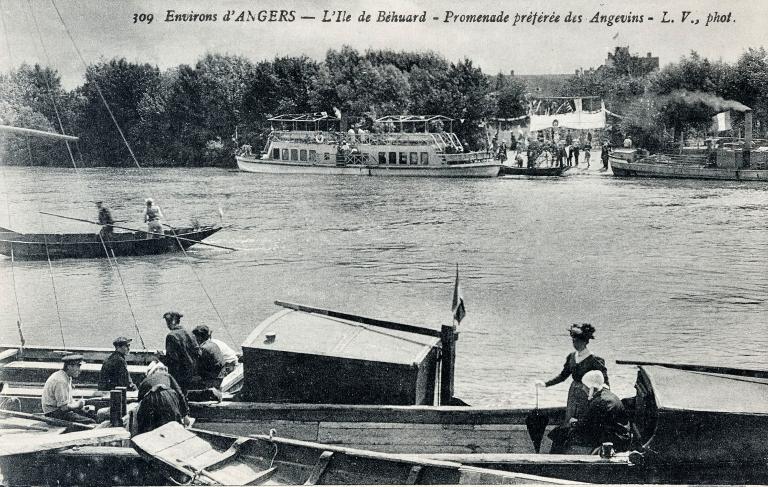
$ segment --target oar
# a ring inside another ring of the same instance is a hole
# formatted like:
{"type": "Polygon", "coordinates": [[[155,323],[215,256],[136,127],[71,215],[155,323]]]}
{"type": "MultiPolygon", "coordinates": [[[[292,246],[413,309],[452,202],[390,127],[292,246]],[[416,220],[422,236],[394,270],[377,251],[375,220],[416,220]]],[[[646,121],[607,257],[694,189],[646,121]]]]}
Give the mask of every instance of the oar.
{"type": "MultiPolygon", "coordinates": [[[[178,239],[191,242],[198,244],[234,251],[238,249],[209,243],[198,240],[191,239],[175,235],[166,235],[162,233],[148,232],[143,232],[165,238],[178,239]]],[[[82,222],[102,226],[100,223],[88,220],[65,216],[41,211],[39,213],[60,218],[82,222]]],[[[144,231],[133,228],[116,225],[111,225],[112,227],[135,232],[142,232],[144,231]]]]}
{"type": "Polygon", "coordinates": [[[94,429],[97,425],[76,423],[64,420],[53,418],[38,414],[26,413],[1,409],[0,410],[0,416],[8,416],[34,420],[61,427],[66,427],[84,430],[94,429]]]}
{"type": "Polygon", "coordinates": [[[768,370],[751,369],[716,366],[712,366],[700,364],[689,364],[661,362],[633,360],[616,360],[616,364],[625,365],[652,366],[659,366],[683,370],[701,372],[740,376],[768,379],[768,370]]]}

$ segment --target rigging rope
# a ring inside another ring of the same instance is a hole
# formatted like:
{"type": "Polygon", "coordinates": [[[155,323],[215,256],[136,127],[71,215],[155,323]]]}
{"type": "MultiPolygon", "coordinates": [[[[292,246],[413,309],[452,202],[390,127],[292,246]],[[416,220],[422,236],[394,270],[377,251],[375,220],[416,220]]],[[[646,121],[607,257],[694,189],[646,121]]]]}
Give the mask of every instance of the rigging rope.
{"type": "MultiPolygon", "coordinates": [[[[57,315],[61,337],[62,342],[62,346],[66,348],[66,343],[64,335],[57,295],[54,277],[46,234],[43,233],[47,259],[52,286],[57,315]]],[[[41,216],[41,230],[45,231],[43,226],[42,215],[41,216]]]]}
{"type": "MultiPolygon", "coordinates": [[[[53,93],[53,90],[48,76],[43,76],[54,111],[62,134],[66,134],[53,93]]],[[[36,16],[35,15],[31,0],[27,0],[30,13],[36,28],[42,49],[45,55],[48,66],[52,66],[50,58],[46,49],[36,16]]],[[[68,141],[65,141],[65,144],[76,173],[78,172],[78,168],[68,141]]]]}
{"type": "MultiPolygon", "coordinates": [[[[94,78],[93,83],[113,122],[128,150],[136,167],[141,169],[141,166],[138,161],[120,126],[107,102],[99,85],[94,78]]],[[[63,26],[65,31],[85,68],[87,73],[88,65],[83,56],[67,26],[54,0],[50,0],[63,26]]]]}
{"type": "Polygon", "coordinates": [[[171,230],[176,241],[183,253],[189,265],[192,272],[216,314],[219,320],[233,343],[237,343],[229,327],[225,322],[222,317],[196,271],[192,263],[191,258],[186,251],[174,229],[171,226],[171,230]]]}
{"type": "MultiPolygon", "coordinates": [[[[128,294],[126,289],[125,284],[119,269],[117,265],[117,260],[114,253],[114,249],[111,250],[113,259],[115,259],[115,269],[121,282],[122,287],[133,319],[136,330],[142,345],[143,350],[147,348],[140,331],[138,325],[128,294]]],[[[102,241],[103,244],[103,238],[102,241]]]]}
{"type": "MultiPolygon", "coordinates": [[[[13,242],[10,242],[11,260],[11,270],[12,284],[17,314],[17,326],[19,330],[21,346],[24,347],[24,342],[23,335],[21,335],[21,318],[19,301],[15,275],[15,259],[13,247],[13,242]]],[[[2,170],[3,178],[3,187],[6,197],[6,207],[9,230],[11,226],[11,218],[9,194],[7,190],[5,170],[4,165],[2,170]]],[[[10,45],[8,36],[8,32],[2,12],[2,8],[0,8],[0,23],[2,26],[8,54],[12,64],[10,45]]],[[[4,138],[0,153],[4,153],[6,148],[5,140],[4,138]]]]}

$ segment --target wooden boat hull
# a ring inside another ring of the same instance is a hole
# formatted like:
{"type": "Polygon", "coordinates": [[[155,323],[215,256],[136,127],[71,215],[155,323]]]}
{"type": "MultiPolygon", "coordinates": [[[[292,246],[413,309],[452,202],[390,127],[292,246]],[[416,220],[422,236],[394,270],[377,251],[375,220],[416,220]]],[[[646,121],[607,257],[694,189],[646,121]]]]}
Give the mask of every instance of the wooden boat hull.
{"type": "Polygon", "coordinates": [[[286,162],[260,159],[256,157],[242,156],[236,156],[237,163],[240,170],[245,172],[274,174],[345,175],[387,177],[425,177],[448,178],[489,178],[498,176],[501,165],[492,161],[440,166],[418,166],[414,165],[392,166],[381,166],[356,164],[340,165],[317,163],[286,162]]]}
{"type": "Polygon", "coordinates": [[[569,167],[534,167],[530,168],[510,166],[503,165],[499,174],[501,176],[518,176],[541,177],[553,177],[562,176],[563,174],[569,167]]]}
{"type": "Polygon", "coordinates": [[[748,181],[768,181],[768,169],[744,169],[709,167],[699,165],[665,164],[643,163],[642,161],[632,162],[610,158],[612,171],[615,176],[622,177],[666,178],[689,179],[729,180],[748,181]]]}
{"type": "Polygon", "coordinates": [[[215,226],[194,228],[177,228],[174,233],[185,240],[173,238],[173,234],[166,232],[165,237],[159,238],[147,238],[147,232],[134,232],[114,233],[110,239],[102,242],[97,233],[73,234],[27,234],[4,232],[0,235],[0,254],[10,256],[13,251],[13,258],[19,260],[37,260],[75,258],[103,258],[107,256],[106,248],[110,256],[130,256],[153,255],[176,251],[184,250],[219,231],[223,227],[215,226]]]}

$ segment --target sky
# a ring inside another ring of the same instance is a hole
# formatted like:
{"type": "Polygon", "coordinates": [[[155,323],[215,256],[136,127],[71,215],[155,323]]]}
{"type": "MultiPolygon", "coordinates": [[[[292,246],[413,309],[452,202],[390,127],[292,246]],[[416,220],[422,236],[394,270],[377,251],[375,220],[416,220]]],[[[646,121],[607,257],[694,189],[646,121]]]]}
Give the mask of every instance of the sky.
{"type": "Polygon", "coordinates": [[[474,1],[442,0],[337,1],[243,0],[209,1],[181,0],[0,0],[0,73],[24,62],[51,65],[58,70],[67,89],[83,83],[84,62],[89,63],[118,57],[157,65],[162,69],[195,62],[206,53],[239,54],[256,61],[282,56],[306,55],[321,61],[327,51],[347,44],[361,51],[369,48],[435,52],[454,62],[468,57],[486,73],[559,74],[599,66],[616,46],[629,46],[630,52],[644,55],[650,51],[665,66],[693,50],[712,60],[735,61],[746,49],[768,45],[768,1],[676,0],[625,1],[557,0],[474,1]],[[257,12],[265,10],[291,10],[293,21],[238,22],[223,19],[226,12],[257,12]],[[426,13],[426,22],[377,22],[379,10],[404,15],[426,13]],[[216,21],[166,21],[169,9],[180,14],[216,14],[216,21]],[[506,22],[462,23],[460,15],[500,15],[510,15],[506,22]],[[590,22],[596,14],[635,16],[630,23],[590,22]],[[351,22],[322,22],[325,11],[351,15],[351,22]],[[69,38],[54,7],[58,9],[74,41],[69,38]],[[371,22],[357,21],[363,11],[371,15],[371,22]],[[460,21],[444,22],[449,11],[460,21]],[[567,22],[569,15],[581,17],[581,22],[567,22]],[[141,13],[154,16],[151,22],[142,21],[141,13]],[[536,24],[531,23],[530,13],[537,14],[536,24]],[[706,25],[708,18],[720,21],[706,25]],[[684,11],[690,11],[684,22],[684,11]]]}

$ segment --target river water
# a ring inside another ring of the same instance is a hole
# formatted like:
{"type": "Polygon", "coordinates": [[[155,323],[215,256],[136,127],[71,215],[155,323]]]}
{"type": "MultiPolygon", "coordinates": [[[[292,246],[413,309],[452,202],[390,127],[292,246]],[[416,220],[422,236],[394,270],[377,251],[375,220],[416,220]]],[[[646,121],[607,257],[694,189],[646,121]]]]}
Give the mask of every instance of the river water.
{"type": "MultiPolygon", "coordinates": [[[[402,322],[435,326],[449,322],[456,263],[468,314],[460,327],[455,394],[473,405],[530,406],[535,402],[533,380],[551,378],[559,371],[571,345],[565,328],[572,322],[590,322],[598,329],[589,349],[607,360],[613,389],[620,395],[632,395],[636,368],[614,363],[621,358],[768,368],[768,246],[768,185],[757,183],[617,179],[593,169],[557,179],[513,179],[459,180],[257,175],[218,169],[65,169],[5,167],[0,174],[0,224],[22,232],[91,232],[95,226],[39,215],[42,211],[95,220],[94,200],[103,199],[126,226],[139,227],[145,197],[152,196],[173,225],[222,222],[228,226],[208,241],[241,249],[235,252],[200,246],[184,254],[119,259],[115,268],[106,259],[18,262],[0,256],[0,343],[18,343],[17,319],[28,344],[108,346],[118,333],[143,339],[147,347],[162,347],[166,330],[161,315],[172,308],[185,314],[185,325],[208,324],[219,338],[238,345],[253,327],[278,309],[272,301],[284,300],[402,322]]],[[[568,383],[541,392],[541,405],[564,404],[568,383]]]]}

